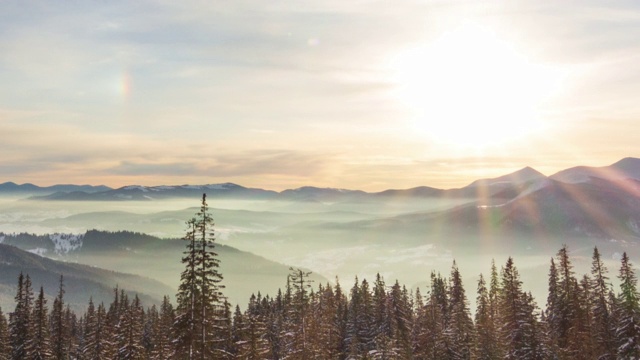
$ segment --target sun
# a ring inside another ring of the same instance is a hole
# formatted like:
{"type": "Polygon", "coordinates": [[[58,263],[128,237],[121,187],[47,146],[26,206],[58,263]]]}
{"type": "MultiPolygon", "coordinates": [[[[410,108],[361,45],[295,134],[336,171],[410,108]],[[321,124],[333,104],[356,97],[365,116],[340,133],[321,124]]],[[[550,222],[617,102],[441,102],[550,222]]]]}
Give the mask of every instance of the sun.
{"type": "Polygon", "coordinates": [[[502,39],[489,28],[475,24],[465,24],[443,34],[433,42],[409,49],[392,60],[396,97],[412,114],[411,131],[422,133],[436,141],[453,145],[457,147],[481,149],[517,140],[544,131],[545,125],[541,110],[543,103],[556,93],[562,78],[561,72],[549,66],[534,63],[510,43],[502,39]]]}

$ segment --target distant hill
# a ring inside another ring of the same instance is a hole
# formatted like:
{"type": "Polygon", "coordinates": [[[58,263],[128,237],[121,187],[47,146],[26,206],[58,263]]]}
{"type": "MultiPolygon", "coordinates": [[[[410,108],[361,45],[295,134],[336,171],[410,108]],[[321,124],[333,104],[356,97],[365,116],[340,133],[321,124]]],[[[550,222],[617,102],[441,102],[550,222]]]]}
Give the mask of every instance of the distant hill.
{"type": "MultiPolygon", "coordinates": [[[[61,260],[72,261],[107,269],[122,271],[152,278],[163,283],[164,289],[171,289],[169,295],[175,295],[181,273],[184,269],[181,258],[185,249],[185,242],[177,239],[162,239],[144,234],[125,231],[111,232],[92,230],[82,234],[50,234],[44,235],[22,234],[0,234],[0,242],[16,246],[28,251],[61,260]]],[[[225,293],[233,303],[244,303],[254,293],[259,291],[265,294],[274,294],[286,284],[289,267],[266,259],[248,252],[241,251],[229,246],[217,244],[216,249],[221,261],[220,270],[224,277],[225,293]]],[[[314,273],[312,277],[317,282],[324,283],[328,280],[314,273]]]]}
{"type": "Polygon", "coordinates": [[[0,184],[0,195],[45,195],[60,192],[66,193],[73,192],[93,193],[111,190],[111,188],[103,185],[96,186],[88,185],[76,185],[66,184],[43,187],[28,183],[24,184],[17,184],[13,182],[7,182],[0,184]]]}
{"type": "Polygon", "coordinates": [[[30,184],[17,185],[13,183],[0,184],[0,194],[33,193],[32,199],[40,200],[93,201],[145,201],[178,198],[197,198],[204,192],[212,199],[275,200],[312,204],[328,204],[344,202],[377,202],[392,199],[398,200],[431,198],[476,200],[489,204],[515,198],[522,192],[533,187],[543,186],[550,180],[570,184],[588,182],[595,178],[616,181],[628,179],[640,180],[640,159],[628,157],[608,166],[596,167],[579,166],[561,171],[549,177],[530,167],[526,167],[512,173],[494,178],[477,180],[464,187],[456,189],[440,189],[424,186],[407,189],[391,189],[373,193],[357,190],[313,187],[309,186],[286,190],[279,192],[256,188],[249,188],[231,183],[200,185],[147,186],[134,185],[113,189],[101,186],[93,187],[89,186],[61,185],[43,188],[30,184]]]}
{"type": "Polygon", "coordinates": [[[640,181],[632,180],[611,181],[593,177],[589,182],[571,184],[550,180],[525,188],[514,198],[488,204],[477,201],[442,211],[413,213],[385,218],[334,224],[323,224],[315,230],[330,228],[340,231],[368,234],[367,242],[384,243],[390,239],[420,239],[424,242],[435,242],[454,249],[470,248],[492,250],[486,240],[497,241],[495,245],[501,247],[508,245],[521,250],[531,246],[548,245],[552,248],[561,246],[563,242],[571,242],[589,239],[604,243],[634,244],[640,241],[640,181]],[[510,239],[509,244],[505,243],[504,239],[510,239]]]}
{"type": "Polygon", "coordinates": [[[276,197],[278,193],[274,191],[244,187],[233,183],[226,183],[222,184],[196,185],[158,186],[148,186],[132,185],[119,188],[96,192],[85,192],[81,191],[67,192],[58,192],[44,196],[36,196],[32,198],[34,199],[76,201],[80,200],[103,201],[119,201],[134,200],[139,201],[158,200],[170,198],[176,198],[199,197],[205,192],[210,199],[223,198],[246,199],[268,199],[276,197]]]}
{"type": "Polygon", "coordinates": [[[550,176],[551,179],[562,182],[569,183],[576,183],[587,182],[594,178],[609,180],[620,180],[629,179],[640,180],[640,159],[628,157],[621,160],[611,165],[602,167],[595,167],[579,166],[567,169],[550,176]]]}
{"type": "Polygon", "coordinates": [[[47,297],[54,298],[58,292],[60,275],[64,275],[65,302],[71,305],[75,310],[82,310],[87,306],[89,297],[93,297],[95,303],[110,303],[113,298],[113,289],[117,286],[133,296],[137,293],[143,302],[147,304],[160,303],[164,295],[174,296],[175,290],[160,282],[147,277],[102,269],[97,267],[68,262],[58,261],[37,255],[7,244],[0,244],[0,304],[5,312],[13,309],[13,302],[18,276],[21,272],[30,276],[35,293],[42,285],[47,297]]]}

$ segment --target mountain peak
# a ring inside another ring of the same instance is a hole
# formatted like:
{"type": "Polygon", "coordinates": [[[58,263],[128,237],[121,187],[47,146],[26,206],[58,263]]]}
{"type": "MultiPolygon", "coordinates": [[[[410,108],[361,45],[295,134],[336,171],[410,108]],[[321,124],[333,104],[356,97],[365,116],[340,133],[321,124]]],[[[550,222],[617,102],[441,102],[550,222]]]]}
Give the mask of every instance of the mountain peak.
{"type": "Polygon", "coordinates": [[[627,171],[638,171],[640,168],[640,158],[628,157],[626,157],[622,159],[611,165],[610,166],[610,167],[627,171]]]}
{"type": "Polygon", "coordinates": [[[519,184],[537,180],[546,179],[545,175],[536,170],[528,166],[513,172],[499,177],[493,178],[476,180],[467,186],[469,187],[488,186],[500,183],[508,183],[519,184]]]}

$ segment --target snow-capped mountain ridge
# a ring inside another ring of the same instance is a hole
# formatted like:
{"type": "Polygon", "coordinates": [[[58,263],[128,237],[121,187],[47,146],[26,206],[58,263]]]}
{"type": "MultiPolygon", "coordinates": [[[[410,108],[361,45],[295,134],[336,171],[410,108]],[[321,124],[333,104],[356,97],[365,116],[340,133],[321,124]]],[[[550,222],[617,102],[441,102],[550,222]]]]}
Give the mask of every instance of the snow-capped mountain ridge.
{"type": "MultiPolygon", "coordinates": [[[[95,189],[88,191],[76,188],[72,191],[62,191],[34,197],[35,199],[50,200],[65,200],[69,201],[82,200],[102,201],[117,200],[149,201],[162,199],[200,196],[202,192],[206,192],[209,198],[260,199],[331,202],[354,199],[393,197],[473,197],[480,193],[490,196],[500,193],[502,197],[513,198],[524,190],[532,191],[537,186],[548,184],[543,180],[548,179],[570,184],[590,182],[594,179],[616,180],[617,181],[629,179],[640,181],[640,158],[628,157],[608,166],[598,167],[578,166],[561,171],[549,177],[528,166],[514,172],[494,178],[479,179],[462,188],[456,189],[440,189],[423,186],[402,190],[389,190],[373,192],[333,187],[324,187],[306,186],[280,191],[267,190],[259,188],[250,188],[229,182],[216,184],[194,185],[162,185],[156,186],[130,185],[119,188],[100,191],[95,189]]],[[[0,184],[0,194],[15,188],[17,185],[13,183],[0,184]]],[[[39,188],[31,184],[19,185],[26,189],[39,188]]],[[[43,194],[39,190],[33,194],[43,194]]],[[[47,189],[59,189],[55,186],[47,189]]]]}

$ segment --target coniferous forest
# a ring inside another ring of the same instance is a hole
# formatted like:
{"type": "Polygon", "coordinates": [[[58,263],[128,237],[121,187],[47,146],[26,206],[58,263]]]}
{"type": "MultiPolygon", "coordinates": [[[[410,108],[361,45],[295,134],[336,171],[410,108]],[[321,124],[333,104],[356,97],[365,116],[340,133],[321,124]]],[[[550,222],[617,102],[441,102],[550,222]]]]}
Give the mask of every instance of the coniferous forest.
{"type": "Polygon", "coordinates": [[[52,304],[48,304],[41,289],[35,288],[27,274],[19,275],[13,312],[0,312],[0,360],[51,359],[634,359],[640,358],[640,308],[636,277],[630,259],[624,254],[617,274],[609,274],[596,247],[593,252],[591,272],[580,276],[575,273],[566,246],[561,248],[550,261],[548,276],[548,295],[543,304],[537,303],[523,287],[514,259],[510,258],[501,266],[492,263],[490,275],[478,277],[477,284],[463,284],[455,261],[447,277],[431,272],[429,288],[423,293],[418,289],[411,291],[397,282],[388,283],[379,275],[374,279],[357,279],[345,288],[336,280],[335,284],[313,284],[307,271],[292,268],[284,289],[273,295],[254,294],[243,307],[228,303],[224,297],[223,274],[218,272],[219,260],[215,251],[213,219],[203,195],[200,211],[187,223],[181,280],[174,305],[166,295],[161,305],[144,308],[137,296],[132,298],[116,287],[111,304],[96,304],[90,298],[85,314],[75,314],[65,303],[64,277],[60,277],[59,292],[52,304]],[[620,289],[614,289],[609,280],[614,275],[620,279],[620,289]],[[470,296],[476,297],[476,309],[470,309],[470,296]]]}

